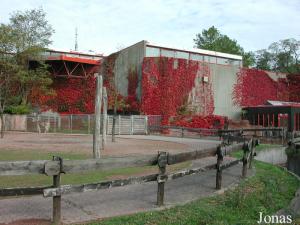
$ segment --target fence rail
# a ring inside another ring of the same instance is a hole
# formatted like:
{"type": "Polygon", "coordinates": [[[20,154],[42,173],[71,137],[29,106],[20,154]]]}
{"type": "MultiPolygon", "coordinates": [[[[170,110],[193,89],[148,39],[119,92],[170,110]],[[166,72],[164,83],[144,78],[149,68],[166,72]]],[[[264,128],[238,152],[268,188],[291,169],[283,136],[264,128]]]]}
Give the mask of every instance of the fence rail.
{"type": "Polygon", "coordinates": [[[64,160],[59,157],[53,157],[53,160],[24,161],[4,162],[0,162],[0,176],[6,176],[36,174],[53,176],[53,185],[44,187],[8,188],[0,189],[0,196],[36,195],[43,194],[44,197],[53,197],[53,224],[59,224],[61,219],[61,195],[70,193],[83,192],[94,190],[105,189],[139,183],[151,182],[156,181],[158,185],[157,194],[157,205],[160,206],[164,204],[164,185],[166,181],[180,178],[189,175],[200,173],[212,169],[217,169],[216,180],[216,188],[220,190],[222,181],[222,171],[236,164],[241,161],[243,162],[243,169],[242,173],[245,178],[246,175],[248,162],[252,160],[254,146],[252,138],[246,142],[227,145],[223,144],[217,147],[174,154],[163,152],[153,155],[134,157],[116,157],[99,159],[79,160],[64,160]],[[76,173],[93,170],[104,170],[116,168],[134,167],[141,166],[148,166],[150,165],[157,165],[159,169],[159,173],[124,179],[114,180],[95,183],[76,185],[60,185],[60,179],[61,173],[76,173]],[[199,159],[209,156],[213,156],[218,155],[216,164],[200,168],[187,169],[170,174],[165,173],[167,165],[171,165],[187,161],[199,159]],[[223,157],[231,152],[242,149],[244,149],[244,155],[243,159],[238,160],[225,164],[222,163],[223,157]]]}
{"type": "Polygon", "coordinates": [[[216,137],[220,138],[231,139],[235,141],[242,141],[246,138],[252,137],[268,138],[281,139],[282,142],[287,139],[287,132],[286,128],[282,127],[276,127],[254,128],[228,129],[224,130],[225,129],[214,129],[198,128],[194,128],[174,126],[149,125],[149,133],[161,132],[165,130],[168,130],[174,133],[178,133],[180,137],[192,137],[196,138],[203,137],[216,137]]]}

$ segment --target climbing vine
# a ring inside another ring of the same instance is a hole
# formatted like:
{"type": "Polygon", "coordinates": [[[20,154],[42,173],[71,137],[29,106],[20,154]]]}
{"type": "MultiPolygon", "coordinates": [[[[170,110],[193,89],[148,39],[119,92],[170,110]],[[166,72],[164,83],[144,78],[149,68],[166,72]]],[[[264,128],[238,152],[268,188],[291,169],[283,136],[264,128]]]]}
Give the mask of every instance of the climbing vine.
{"type": "Polygon", "coordinates": [[[61,113],[77,114],[84,113],[93,113],[94,111],[95,82],[95,77],[91,76],[85,79],[79,79],[73,78],[69,79],[61,78],[55,78],[52,86],[55,91],[55,95],[49,96],[43,96],[41,100],[44,102],[44,106],[43,110],[51,109],[54,111],[61,113]]]}
{"type": "Polygon", "coordinates": [[[126,99],[127,106],[127,110],[130,111],[134,111],[138,112],[140,108],[140,105],[136,95],[138,84],[138,75],[136,69],[129,69],[128,74],[128,78],[127,76],[128,82],[128,89],[127,91],[128,95],[126,99]]]}
{"type": "Polygon", "coordinates": [[[300,74],[291,74],[287,76],[287,81],[289,85],[289,97],[290,101],[296,102],[300,102],[300,74]]]}
{"type": "Polygon", "coordinates": [[[214,109],[211,82],[210,71],[208,66],[199,62],[191,60],[179,59],[163,57],[158,58],[154,57],[144,58],[142,69],[142,90],[141,111],[146,114],[155,115],[162,115],[162,125],[169,125],[169,117],[178,115],[181,108],[184,105],[190,109],[190,113],[195,113],[193,107],[192,103],[196,102],[201,105],[201,109],[196,112],[202,114],[212,114],[214,109]],[[203,77],[207,77],[208,81],[207,83],[203,82],[203,77]]]}
{"type": "Polygon", "coordinates": [[[287,83],[284,79],[278,79],[278,81],[273,80],[267,73],[266,71],[246,68],[242,68],[238,74],[237,82],[233,90],[233,100],[235,105],[244,106],[252,106],[263,105],[268,100],[276,100],[287,101],[289,100],[289,96],[288,92],[287,83]]]}
{"type": "Polygon", "coordinates": [[[224,127],[225,121],[225,117],[216,115],[209,115],[205,116],[196,115],[192,116],[178,116],[174,118],[172,118],[171,123],[171,125],[183,127],[197,128],[216,129],[223,129],[224,127]]]}

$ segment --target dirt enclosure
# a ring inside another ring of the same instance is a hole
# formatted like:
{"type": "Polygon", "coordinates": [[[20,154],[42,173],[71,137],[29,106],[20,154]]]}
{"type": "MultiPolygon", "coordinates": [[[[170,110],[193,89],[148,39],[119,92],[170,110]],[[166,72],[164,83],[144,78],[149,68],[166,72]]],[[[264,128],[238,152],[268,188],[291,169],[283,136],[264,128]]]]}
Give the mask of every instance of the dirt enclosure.
{"type": "MultiPolygon", "coordinates": [[[[61,152],[76,153],[92,155],[92,145],[93,139],[92,135],[80,135],[58,134],[42,134],[32,133],[12,132],[8,132],[3,139],[0,140],[0,150],[35,150],[49,152],[61,152]]],[[[100,152],[104,156],[116,156],[136,154],[151,154],[159,152],[157,151],[179,152],[186,151],[192,148],[189,145],[181,143],[166,141],[137,139],[117,137],[115,143],[111,143],[111,136],[107,136],[107,144],[104,151],[100,152]]]]}

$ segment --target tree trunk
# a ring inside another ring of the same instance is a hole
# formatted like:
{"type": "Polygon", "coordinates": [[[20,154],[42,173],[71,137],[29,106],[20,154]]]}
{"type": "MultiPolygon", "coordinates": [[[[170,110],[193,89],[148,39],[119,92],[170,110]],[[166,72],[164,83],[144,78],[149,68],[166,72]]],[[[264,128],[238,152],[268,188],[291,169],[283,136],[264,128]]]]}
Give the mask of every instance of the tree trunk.
{"type": "Polygon", "coordinates": [[[101,115],[102,95],[102,88],[103,82],[102,77],[101,75],[97,75],[97,79],[96,84],[97,82],[96,88],[95,105],[95,109],[94,118],[95,116],[94,122],[94,126],[93,145],[93,157],[96,158],[100,158],[100,149],[102,145],[101,143],[102,139],[100,135],[101,125],[101,115]]]}
{"type": "Polygon", "coordinates": [[[3,112],[0,113],[1,123],[1,138],[4,138],[5,124],[3,112]]]}

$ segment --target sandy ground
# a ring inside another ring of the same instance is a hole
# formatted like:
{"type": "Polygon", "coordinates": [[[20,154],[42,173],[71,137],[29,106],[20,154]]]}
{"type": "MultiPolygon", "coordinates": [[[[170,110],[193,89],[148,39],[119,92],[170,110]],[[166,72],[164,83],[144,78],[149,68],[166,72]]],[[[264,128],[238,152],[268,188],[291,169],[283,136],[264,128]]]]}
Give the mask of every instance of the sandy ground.
{"type": "MultiPolygon", "coordinates": [[[[125,135],[116,138],[116,142],[112,144],[110,135],[107,138],[107,144],[104,151],[100,154],[104,156],[115,156],[137,154],[152,154],[161,151],[174,152],[174,153],[196,149],[206,148],[207,147],[217,145],[218,142],[214,141],[205,141],[197,139],[193,139],[187,140],[179,138],[137,135],[125,135]]],[[[0,149],[27,150],[36,150],[52,152],[54,151],[90,154],[92,153],[92,145],[93,139],[92,135],[52,134],[23,133],[21,132],[8,132],[3,139],[0,140],[0,149]]]]}

